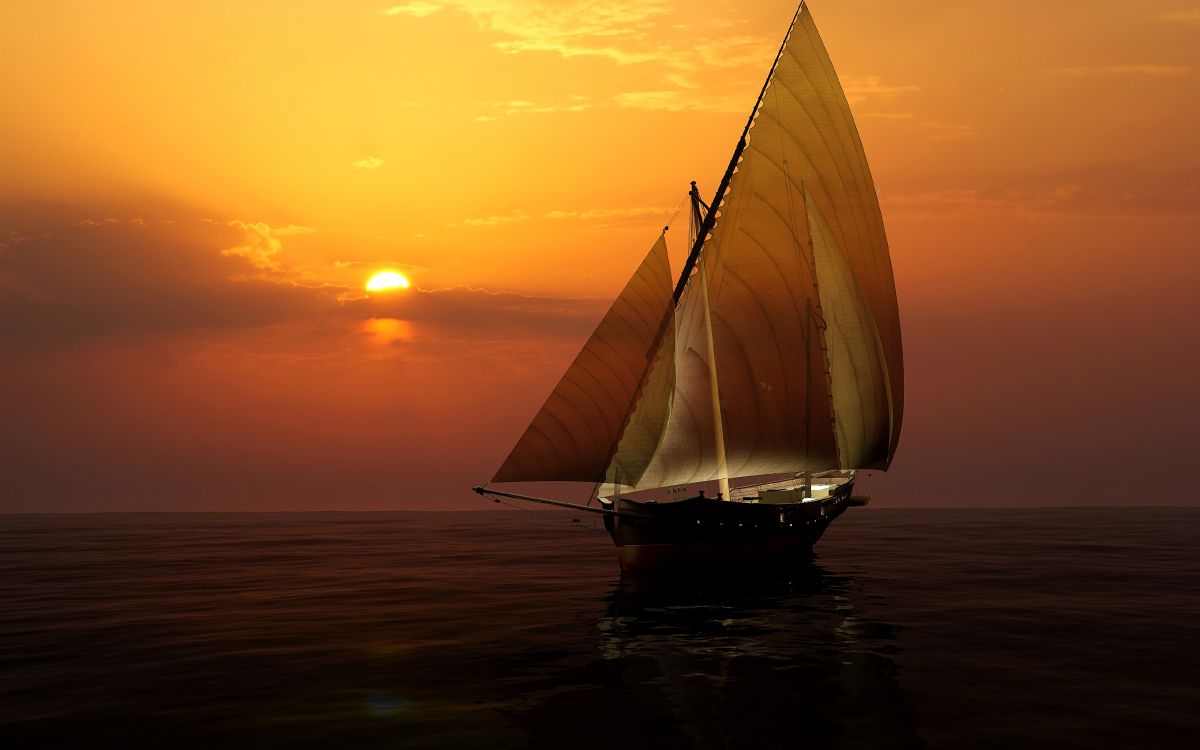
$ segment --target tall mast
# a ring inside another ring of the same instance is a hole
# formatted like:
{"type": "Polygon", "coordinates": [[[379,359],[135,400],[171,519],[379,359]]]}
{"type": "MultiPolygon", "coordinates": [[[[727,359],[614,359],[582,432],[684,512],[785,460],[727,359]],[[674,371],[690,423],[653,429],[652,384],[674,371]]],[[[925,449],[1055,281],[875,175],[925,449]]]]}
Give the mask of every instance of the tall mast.
{"type": "Polygon", "coordinates": [[[716,217],[728,188],[729,183],[747,144],[748,133],[781,57],[793,27],[804,5],[802,0],[795,13],[748,119],[714,197],[700,227],[673,294],[674,302],[678,304],[697,263],[706,238],[711,232],[715,223],[716,217]]]}
{"type": "MultiPolygon", "coordinates": [[[[715,358],[716,354],[712,326],[706,268],[701,266],[698,273],[701,290],[705,334],[708,351],[708,365],[715,449],[718,472],[718,499],[730,500],[730,492],[719,384],[715,358]]],[[[701,232],[706,220],[713,212],[708,206],[707,215],[702,215],[701,211],[702,203],[694,180],[689,193],[692,203],[692,227],[695,232],[701,232]]]]}

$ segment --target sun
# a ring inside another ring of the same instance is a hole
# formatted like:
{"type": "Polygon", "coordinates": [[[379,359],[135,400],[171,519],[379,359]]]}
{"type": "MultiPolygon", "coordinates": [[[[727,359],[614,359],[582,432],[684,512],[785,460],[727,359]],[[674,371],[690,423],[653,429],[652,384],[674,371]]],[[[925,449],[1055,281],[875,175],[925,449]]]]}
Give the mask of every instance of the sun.
{"type": "Polygon", "coordinates": [[[406,289],[410,287],[410,283],[408,279],[399,273],[392,271],[383,271],[373,275],[367,282],[365,286],[366,290],[370,292],[386,291],[398,289],[406,289]]]}

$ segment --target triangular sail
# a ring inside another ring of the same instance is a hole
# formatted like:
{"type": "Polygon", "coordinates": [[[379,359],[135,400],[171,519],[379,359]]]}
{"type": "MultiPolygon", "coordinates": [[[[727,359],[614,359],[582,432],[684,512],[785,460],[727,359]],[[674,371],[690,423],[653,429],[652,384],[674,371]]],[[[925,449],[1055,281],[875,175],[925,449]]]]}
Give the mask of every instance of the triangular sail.
{"type": "MultiPolygon", "coordinates": [[[[526,430],[492,481],[497,482],[534,481],[601,481],[627,426],[633,427],[624,441],[631,446],[652,443],[645,456],[651,455],[666,417],[668,402],[659,391],[669,395],[670,380],[662,384],[663,370],[655,370],[656,343],[672,331],[670,314],[672,282],[665,239],[660,237],[526,430]],[[647,400],[647,406],[633,413],[637,396],[647,379],[653,380],[654,391],[647,400]]],[[[627,459],[628,471],[638,471],[637,460],[627,459]]]]}

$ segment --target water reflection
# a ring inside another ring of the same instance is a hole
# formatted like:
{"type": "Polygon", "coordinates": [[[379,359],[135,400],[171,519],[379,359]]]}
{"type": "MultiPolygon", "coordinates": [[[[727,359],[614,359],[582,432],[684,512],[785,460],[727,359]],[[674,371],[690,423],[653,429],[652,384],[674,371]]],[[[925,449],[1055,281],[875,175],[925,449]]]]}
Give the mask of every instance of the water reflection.
{"type": "Polygon", "coordinates": [[[84,737],[96,746],[561,748],[708,747],[921,747],[893,660],[899,634],[859,579],[812,563],[774,576],[729,574],[657,579],[616,579],[608,547],[580,551],[575,540],[528,530],[523,518],[503,526],[423,515],[386,524],[370,516],[350,520],[216,515],[192,518],[19,519],[0,529],[6,606],[0,616],[6,670],[0,670],[0,747],[73,747],[84,737]]]}
{"type": "Polygon", "coordinates": [[[891,656],[896,650],[897,628],[888,622],[863,617],[855,603],[863,596],[857,579],[810,564],[772,575],[741,573],[651,579],[624,578],[609,592],[605,613],[596,624],[601,659],[618,667],[620,678],[599,701],[604,713],[633,733],[628,739],[652,737],[658,743],[708,747],[782,745],[812,747],[924,747],[915,730],[915,716],[905,700],[891,656]]]}

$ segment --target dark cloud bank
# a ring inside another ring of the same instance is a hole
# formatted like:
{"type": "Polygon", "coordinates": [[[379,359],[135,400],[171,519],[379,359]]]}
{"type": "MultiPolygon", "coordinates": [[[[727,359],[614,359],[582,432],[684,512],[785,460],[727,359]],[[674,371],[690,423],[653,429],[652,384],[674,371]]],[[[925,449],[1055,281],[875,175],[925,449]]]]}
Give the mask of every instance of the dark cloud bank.
{"type": "Polygon", "coordinates": [[[223,252],[247,244],[247,230],[236,223],[191,218],[172,220],[117,219],[54,207],[12,206],[0,209],[0,346],[12,350],[38,350],[105,335],[154,334],[189,328],[252,327],[298,320],[394,317],[471,337],[511,336],[532,338],[583,334],[603,312],[603,301],[529,296],[465,288],[409,291],[375,297],[357,297],[359,290],[323,284],[297,276],[281,268],[265,268],[246,255],[223,252]]]}

